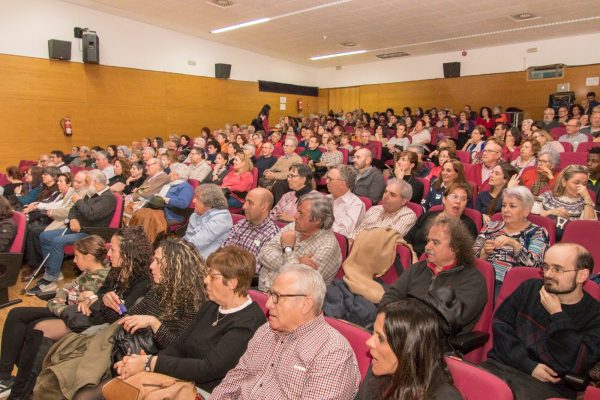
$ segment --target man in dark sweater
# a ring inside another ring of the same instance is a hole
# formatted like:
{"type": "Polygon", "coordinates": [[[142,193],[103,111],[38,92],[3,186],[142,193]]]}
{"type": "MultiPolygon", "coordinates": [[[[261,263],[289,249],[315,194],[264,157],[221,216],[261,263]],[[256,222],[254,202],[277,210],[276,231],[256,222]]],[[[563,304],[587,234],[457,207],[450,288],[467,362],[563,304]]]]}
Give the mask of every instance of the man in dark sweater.
{"type": "Polygon", "coordinates": [[[54,291],[57,287],[56,282],[61,279],[60,273],[64,255],[64,247],[71,244],[88,235],[83,230],[88,227],[108,227],[116,207],[115,197],[106,184],[108,178],[99,170],[88,171],[87,177],[89,181],[88,192],[86,196],[82,198],[77,194],[73,195],[72,199],[74,203],[68,214],[69,228],[63,236],[63,229],[52,230],[43,232],[40,236],[40,243],[43,257],[50,254],[45,265],[46,269],[44,276],[39,282],[26,293],[30,295],[54,291]]]}
{"type": "Polygon", "coordinates": [[[582,289],[593,269],[594,261],[589,252],[579,245],[571,243],[558,243],[547,251],[544,258],[544,280],[532,279],[524,282],[501,304],[493,319],[493,347],[488,355],[488,359],[482,366],[506,381],[518,399],[541,399],[559,397],[575,398],[576,392],[565,384],[564,378],[566,374],[585,375],[600,359],[600,308],[597,300],[582,289]]]}
{"type": "Polygon", "coordinates": [[[358,171],[356,182],[353,193],[358,196],[363,196],[369,198],[374,205],[381,201],[386,185],[385,180],[381,172],[376,168],[372,166],[373,157],[371,151],[365,148],[362,148],[355,152],[354,160],[354,164],[358,171]]]}
{"type": "Polygon", "coordinates": [[[399,278],[385,293],[380,303],[379,308],[391,302],[408,298],[416,298],[431,306],[439,313],[444,331],[447,336],[470,332],[480,316],[488,300],[486,283],[481,273],[474,267],[475,261],[472,251],[473,238],[466,228],[460,221],[440,215],[431,223],[427,236],[427,244],[424,249],[428,259],[420,261],[408,268],[399,278]]]}

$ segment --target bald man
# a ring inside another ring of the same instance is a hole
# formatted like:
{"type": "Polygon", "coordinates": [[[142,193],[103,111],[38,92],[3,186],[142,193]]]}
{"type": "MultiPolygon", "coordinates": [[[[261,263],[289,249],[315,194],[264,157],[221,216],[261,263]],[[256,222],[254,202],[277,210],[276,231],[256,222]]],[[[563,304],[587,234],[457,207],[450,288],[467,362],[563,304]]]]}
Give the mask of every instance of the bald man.
{"type": "Polygon", "coordinates": [[[372,154],[370,150],[361,147],[354,155],[354,165],[358,171],[356,182],[353,191],[355,195],[369,198],[375,205],[381,200],[386,184],[382,173],[376,168],[372,166],[372,154]]]}
{"type": "MultiPolygon", "coordinates": [[[[268,217],[273,204],[273,196],[271,192],[263,188],[255,188],[248,192],[243,207],[246,218],[238,222],[232,229],[228,237],[222,246],[234,245],[242,248],[257,256],[263,245],[278,233],[279,229],[275,223],[268,217]]],[[[260,266],[257,260],[256,270],[258,273],[260,266]]]]}

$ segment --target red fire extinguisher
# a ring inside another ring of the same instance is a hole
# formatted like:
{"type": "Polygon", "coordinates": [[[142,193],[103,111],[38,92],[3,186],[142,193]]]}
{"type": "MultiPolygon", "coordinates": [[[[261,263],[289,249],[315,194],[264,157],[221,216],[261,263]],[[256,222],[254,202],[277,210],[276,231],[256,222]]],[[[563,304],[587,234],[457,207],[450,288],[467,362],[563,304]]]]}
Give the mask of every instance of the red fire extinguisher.
{"type": "Polygon", "coordinates": [[[303,103],[301,98],[298,98],[297,103],[297,111],[299,112],[303,111],[303,103]]]}
{"type": "Polygon", "coordinates": [[[64,135],[67,136],[71,136],[72,134],[72,123],[70,117],[66,117],[60,120],[60,125],[63,130],[64,135]]]}

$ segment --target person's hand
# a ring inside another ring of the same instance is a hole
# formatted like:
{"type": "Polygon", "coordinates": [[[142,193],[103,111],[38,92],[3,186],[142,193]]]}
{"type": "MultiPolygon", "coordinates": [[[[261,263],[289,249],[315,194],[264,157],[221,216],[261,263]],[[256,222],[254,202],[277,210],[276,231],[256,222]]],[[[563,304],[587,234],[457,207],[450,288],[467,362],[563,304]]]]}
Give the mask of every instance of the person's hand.
{"type": "Polygon", "coordinates": [[[516,240],[505,235],[501,235],[501,236],[496,237],[493,241],[495,248],[498,248],[506,246],[515,247],[515,242],[519,243],[516,240]]]}
{"type": "Polygon", "coordinates": [[[583,198],[584,202],[589,203],[593,203],[592,199],[585,185],[579,185],[577,188],[577,193],[583,198]]]}
{"type": "Polygon", "coordinates": [[[508,188],[513,188],[519,186],[519,179],[517,175],[518,174],[516,174],[512,176],[508,182],[507,185],[508,188]]]}
{"type": "Polygon", "coordinates": [[[554,177],[554,175],[551,169],[544,166],[539,166],[538,169],[538,174],[540,174],[546,176],[548,180],[552,180],[554,177]]]}
{"type": "Polygon", "coordinates": [[[546,215],[554,215],[565,218],[566,219],[570,219],[570,216],[568,212],[565,208],[561,207],[562,208],[558,208],[549,210],[546,211],[546,215]]]}
{"type": "Polygon", "coordinates": [[[562,311],[562,307],[559,299],[557,295],[547,292],[543,285],[539,292],[540,294],[540,299],[541,303],[544,307],[551,315],[562,311]]]}
{"type": "Polygon", "coordinates": [[[306,255],[298,258],[299,263],[306,265],[316,270],[318,270],[319,266],[313,258],[312,260],[312,255],[306,255]]]}
{"type": "Polygon", "coordinates": [[[19,185],[15,187],[13,191],[14,191],[15,195],[21,195],[22,191],[22,185],[19,185]]]}
{"type": "Polygon", "coordinates": [[[394,174],[396,178],[401,179],[403,178],[404,174],[404,169],[402,168],[397,164],[396,163],[394,170],[394,174]]]}
{"type": "Polygon", "coordinates": [[[103,302],[105,306],[113,310],[118,313],[120,312],[119,304],[121,304],[121,302],[117,294],[113,291],[106,293],[103,297],[103,302]]]}
{"type": "Polygon", "coordinates": [[[81,230],[81,226],[78,220],[74,219],[72,219],[69,224],[70,228],[71,231],[76,232],[80,232],[81,230]]]}
{"type": "Polygon", "coordinates": [[[159,320],[156,317],[148,315],[134,315],[130,316],[127,316],[118,321],[119,325],[120,323],[126,331],[133,334],[138,330],[150,327],[155,332],[161,324],[159,320]]]}
{"type": "Polygon", "coordinates": [[[282,248],[284,248],[288,246],[294,247],[296,240],[296,234],[295,230],[290,230],[282,232],[281,236],[280,241],[282,248]]]}
{"type": "Polygon", "coordinates": [[[120,361],[114,364],[114,368],[121,379],[126,379],[136,374],[144,371],[147,359],[146,353],[142,350],[139,355],[135,354],[129,356],[125,356],[122,361],[120,361]]]}
{"type": "Polygon", "coordinates": [[[531,376],[538,380],[542,382],[546,382],[557,383],[561,380],[556,372],[545,364],[539,363],[532,372],[531,376]]]}
{"type": "Polygon", "coordinates": [[[483,225],[487,225],[490,222],[491,218],[490,216],[486,214],[482,214],[483,221],[483,225]]]}
{"type": "Polygon", "coordinates": [[[82,198],[78,193],[74,193],[71,198],[71,201],[74,203],[81,199],[82,198]]]}
{"type": "Polygon", "coordinates": [[[86,301],[82,301],[77,304],[77,308],[79,312],[86,316],[87,316],[91,315],[91,311],[87,302],[86,301]]]}
{"type": "Polygon", "coordinates": [[[484,243],[483,250],[487,256],[488,255],[490,254],[495,250],[496,246],[495,241],[490,240],[486,240],[484,243]]]}
{"type": "Polygon", "coordinates": [[[273,179],[273,175],[272,171],[268,170],[266,170],[263,175],[264,176],[268,179],[273,179]]]}
{"type": "Polygon", "coordinates": [[[84,291],[79,293],[77,302],[81,302],[84,301],[91,296],[95,295],[95,293],[91,291],[87,290],[89,291],[84,291]]]}

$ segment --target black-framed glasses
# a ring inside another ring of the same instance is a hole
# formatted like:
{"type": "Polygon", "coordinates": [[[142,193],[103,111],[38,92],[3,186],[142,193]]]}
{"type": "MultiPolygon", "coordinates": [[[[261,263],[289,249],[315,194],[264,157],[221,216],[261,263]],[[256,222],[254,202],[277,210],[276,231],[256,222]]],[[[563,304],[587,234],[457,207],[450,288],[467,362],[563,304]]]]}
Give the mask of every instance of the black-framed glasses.
{"type": "Polygon", "coordinates": [[[305,297],[309,295],[303,294],[281,294],[271,291],[267,291],[267,295],[270,297],[274,304],[278,304],[280,299],[284,297],[305,297]]]}

